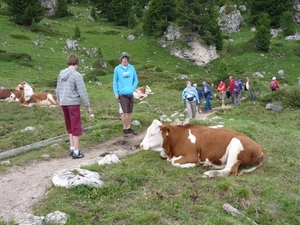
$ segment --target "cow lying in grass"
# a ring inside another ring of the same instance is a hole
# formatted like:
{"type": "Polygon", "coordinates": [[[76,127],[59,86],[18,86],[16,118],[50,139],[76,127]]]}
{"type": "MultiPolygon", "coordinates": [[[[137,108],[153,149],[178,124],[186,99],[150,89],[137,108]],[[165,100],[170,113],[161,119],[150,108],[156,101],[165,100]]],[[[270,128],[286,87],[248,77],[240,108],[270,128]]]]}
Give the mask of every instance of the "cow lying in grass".
{"type": "Polygon", "coordinates": [[[0,89],[0,100],[3,101],[11,102],[15,101],[19,101],[20,96],[21,98],[22,92],[23,91],[12,89],[0,89]]]}
{"type": "Polygon", "coordinates": [[[226,176],[231,175],[236,176],[251,172],[261,167],[266,160],[266,153],[262,146],[261,146],[245,135],[232,130],[224,129],[217,129],[199,126],[195,126],[190,124],[182,125],[176,125],[162,124],[159,120],[154,120],[151,125],[147,130],[147,133],[140,145],[141,148],[147,150],[152,148],[159,151],[163,149],[160,156],[165,157],[175,166],[184,167],[189,167],[203,164],[202,165],[209,170],[204,173],[203,177],[210,178],[217,176],[226,176]],[[251,168],[238,171],[239,166],[250,166],[258,163],[258,165],[251,168]]]}
{"type": "Polygon", "coordinates": [[[142,99],[148,96],[148,94],[154,94],[148,85],[146,85],[146,86],[135,89],[134,93],[133,94],[134,98],[142,100],[140,99],[142,99]]]}
{"type": "Polygon", "coordinates": [[[35,106],[39,107],[42,106],[48,106],[53,107],[58,106],[57,98],[56,95],[50,93],[44,92],[34,92],[34,90],[27,82],[23,81],[18,86],[22,93],[21,97],[19,98],[20,104],[20,106],[30,107],[35,106]]]}

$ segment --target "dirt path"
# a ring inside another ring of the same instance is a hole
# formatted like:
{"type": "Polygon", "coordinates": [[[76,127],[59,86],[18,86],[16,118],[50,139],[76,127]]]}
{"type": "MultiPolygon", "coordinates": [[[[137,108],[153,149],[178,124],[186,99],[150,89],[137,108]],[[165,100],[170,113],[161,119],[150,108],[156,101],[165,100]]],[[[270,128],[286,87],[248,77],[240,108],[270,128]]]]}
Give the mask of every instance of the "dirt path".
{"type": "MultiPolygon", "coordinates": [[[[43,198],[46,191],[52,184],[52,175],[57,171],[64,169],[71,169],[78,168],[84,165],[89,165],[97,162],[101,158],[100,155],[107,152],[116,154],[119,158],[139,151],[139,145],[144,137],[146,132],[144,131],[135,136],[131,136],[127,138],[122,137],[122,136],[112,140],[107,141],[89,149],[84,149],[85,158],[74,160],[71,157],[57,158],[46,161],[33,162],[28,165],[20,167],[12,167],[5,172],[0,174],[0,216],[1,220],[8,221],[14,219],[24,219],[29,213],[33,213],[32,210],[33,205],[43,198]]],[[[196,119],[204,119],[216,111],[215,109],[207,113],[198,114],[196,119]]]]}

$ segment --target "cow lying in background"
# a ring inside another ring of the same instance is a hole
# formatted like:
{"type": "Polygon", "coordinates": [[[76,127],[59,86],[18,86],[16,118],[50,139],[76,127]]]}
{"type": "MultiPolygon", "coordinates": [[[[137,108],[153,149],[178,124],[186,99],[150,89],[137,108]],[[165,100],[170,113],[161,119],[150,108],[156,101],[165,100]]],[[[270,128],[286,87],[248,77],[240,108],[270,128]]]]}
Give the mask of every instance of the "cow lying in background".
{"type": "Polygon", "coordinates": [[[22,94],[19,100],[20,102],[20,106],[24,106],[28,107],[37,106],[37,107],[44,106],[49,106],[51,107],[58,106],[57,98],[56,95],[50,94],[52,93],[42,92],[36,92],[32,91],[34,90],[27,82],[23,81],[18,86],[19,88],[22,92],[22,94]]]}
{"type": "Polygon", "coordinates": [[[0,100],[3,101],[11,102],[14,101],[19,101],[20,96],[21,98],[22,92],[23,91],[12,89],[0,89],[0,100]]]}
{"type": "Polygon", "coordinates": [[[154,94],[148,85],[146,85],[146,86],[135,89],[134,93],[133,94],[134,98],[142,100],[140,99],[142,99],[148,96],[148,94],[154,94]]]}
{"type": "Polygon", "coordinates": [[[204,168],[211,169],[211,170],[205,172],[203,177],[210,178],[217,176],[240,175],[251,172],[261,167],[266,160],[266,153],[262,146],[261,146],[245,135],[228,129],[216,129],[207,127],[195,126],[190,124],[182,125],[176,125],[162,124],[159,120],[154,120],[150,127],[147,129],[147,133],[140,145],[141,148],[147,150],[151,148],[155,150],[164,150],[161,154],[162,158],[166,154],[168,161],[172,162],[173,165],[183,167],[195,166],[199,164],[202,164],[204,168]],[[258,165],[251,168],[238,171],[240,165],[248,166],[258,163],[258,165]]]}

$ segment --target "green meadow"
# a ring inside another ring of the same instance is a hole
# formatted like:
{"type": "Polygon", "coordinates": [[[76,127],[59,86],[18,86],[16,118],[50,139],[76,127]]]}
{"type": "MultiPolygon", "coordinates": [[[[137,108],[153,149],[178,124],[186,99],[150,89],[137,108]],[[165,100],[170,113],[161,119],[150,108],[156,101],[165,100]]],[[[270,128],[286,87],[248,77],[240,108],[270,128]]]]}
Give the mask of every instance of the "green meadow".
{"type": "MultiPolygon", "coordinates": [[[[147,104],[141,104],[136,100],[133,118],[142,124],[134,128],[139,132],[146,130],[153,120],[163,114],[170,116],[176,111],[184,113],[184,106],[181,102],[181,93],[185,86],[186,80],[181,80],[180,76],[185,75],[194,83],[202,84],[203,79],[216,85],[219,77],[224,76],[220,71],[220,64],[225,63],[228,67],[228,75],[244,79],[248,75],[252,81],[256,96],[255,102],[245,97],[240,106],[216,112],[213,116],[220,116],[225,127],[245,134],[263,146],[266,150],[268,159],[264,166],[255,172],[238,177],[219,177],[211,179],[201,179],[204,170],[200,167],[184,169],[175,167],[164,160],[160,160],[157,151],[142,151],[122,159],[122,164],[105,166],[91,165],[84,168],[105,174],[105,188],[92,188],[81,186],[70,189],[52,187],[48,190],[47,197],[34,207],[35,215],[42,216],[57,210],[67,213],[70,217],[67,224],[150,224],[196,224],[211,225],[252,224],[245,217],[233,217],[222,209],[222,205],[227,202],[235,207],[257,223],[265,225],[300,224],[300,178],[299,174],[300,94],[298,82],[299,73],[300,41],[286,41],[281,34],[271,40],[271,49],[268,53],[256,50],[250,25],[245,22],[240,26],[240,32],[229,34],[225,42],[219,58],[202,67],[193,64],[170,55],[169,49],[160,47],[157,40],[145,37],[139,29],[132,30],[109,23],[102,19],[93,22],[88,19],[90,7],[76,6],[68,6],[74,16],[58,19],[45,18],[38,25],[38,32],[33,32],[26,27],[15,25],[5,13],[5,3],[0,0],[0,28],[0,84],[6,88],[15,88],[21,81],[25,80],[38,91],[46,90],[54,94],[58,72],[66,66],[66,58],[71,52],[79,55],[81,61],[78,71],[83,74],[95,119],[90,119],[82,106],[82,121],[85,132],[80,141],[81,149],[88,148],[123,134],[121,121],[106,120],[105,117],[118,117],[118,105],[112,91],[113,68],[118,64],[121,52],[126,51],[131,55],[131,62],[136,68],[139,78],[139,86],[149,85],[154,93],[146,98],[147,104]],[[74,29],[77,24],[80,30],[79,51],[66,50],[66,39],[74,39],[74,29]],[[282,88],[272,94],[269,89],[269,82],[273,76],[277,77],[282,88]],[[101,49],[103,56],[100,60],[97,56],[89,57],[85,52],[94,48],[101,49]],[[272,103],[283,107],[283,111],[279,113],[265,109],[266,103],[272,103]],[[129,34],[135,34],[136,38],[132,41],[126,40],[129,34]],[[277,75],[278,70],[284,70],[284,79],[277,75]],[[261,78],[252,75],[256,72],[260,72],[265,76],[261,78]],[[109,65],[106,69],[100,66],[104,60],[109,65]],[[38,46],[34,42],[45,43],[38,46]],[[29,62],[23,58],[30,58],[29,62]]],[[[16,102],[0,102],[0,152],[6,151],[66,134],[62,113],[59,107],[53,108],[22,107],[16,102]],[[28,133],[20,130],[32,125],[36,129],[28,133]]],[[[1,174],[12,166],[21,166],[34,160],[45,160],[40,157],[47,152],[51,158],[68,157],[69,142],[61,142],[56,149],[48,146],[6,159],[12,163],[8,166],[0,165],[1,174]]],[[[192,121],[193,124],[205,126],[215,125],[216,120],[192,121]]],[[[216,97],[212,97],[212,107],[221,106],[221,101],[216,97]]],[[[230,104],[230,100],[226,99],[226,104],[230,104]]],[[[300,33],[300,26],[295,28],[300,33]]]]}

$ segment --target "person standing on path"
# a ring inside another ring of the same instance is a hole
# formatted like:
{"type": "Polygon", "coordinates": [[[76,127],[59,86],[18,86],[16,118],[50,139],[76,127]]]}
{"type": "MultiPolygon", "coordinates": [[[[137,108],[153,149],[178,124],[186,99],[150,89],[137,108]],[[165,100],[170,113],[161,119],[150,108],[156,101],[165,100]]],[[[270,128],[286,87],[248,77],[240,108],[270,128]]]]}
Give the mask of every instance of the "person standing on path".
{"type": "Polygon", "coordinates": [[[187,109],[189,120],[194,119],[196,116],[196,106],[197,102],[199,104],[200,102],[197,91],[194,87],[191,86],[191,82],[189,81],[187,81],[186,84],[186,86],[182,92],[182,103],[185,103],[187,109]]]}
{"type": "Polygon", "coordinates": [[[207,110],[205,111],[212,110],[211,104],[210,102],[210,98],[212,94],[212,89],[210,85],[206,83],[208,82],[204,81],[202,82],[203,86],[203,91],[205,99],[205,105],[204,109],[207,110]]]}
{"type": "Polygon", "coordinates": [[[234,93],[233,88],[234,90],[234,83],[235,81],[232,76],[229,76],[228,89],[229,90],[232,102],[231,106],[232,105],[234,105],[234,93]]]}
{"type": "Polygon", "coordinates": [[[92,111],[90,107],[90,103],[87,92],[85,86],[82,74],[76,71],[79,65],[79,57],[74,54],[70,54],[67,59],[68,68],[61,70],[58,76],[57,82],[56,93],[57,98],[60,106],[61,106],[64,117],[66,128],[69,135],[70,145],[70,154],[74,160],[85,156],[79,151],[79,137],[82,133],[80,105],[80,99],[81,99],[86,108],[88,114],[92,116],[92,111]]]}
{"type": "Polygon", "coordinates": [[[114,69],[113,86],[113,90],[115,97],[119,102],[122,110],[121,117],[123,128],[123,136],[128,138],[128,134],[132,134],[137,135],[137,134],[131,127],[132,114],[133,110],[134,102],[133,91],[137,88],[138,82],[138,77],[135,69],[133,65],[129,64],[129,60],[130,58],[128,52],[122,52],[120,59],[121,63],[117,66],[114,69]]]}
{"type": "Polygon", "coordinates": [[[225,101],[226,89],[226,85],[223,80],[220,80],[220,82],[217,88],[218,93],[220,94],[220,98],[222,103],[222,106],[220,107],[224,108],[225,106],[225,101]]]}
{"type": "Polygon", "coordinates": [[[201,113],[201,107],[200,109],[201,103],[201,99],[203,98],[203,94],[199,87],[198,87],[196,83],[194,83],[193,86],[196,90],[198,94],[199,102],[199,104],[197,101],[196,106],[196,113],[201,113]]]}

